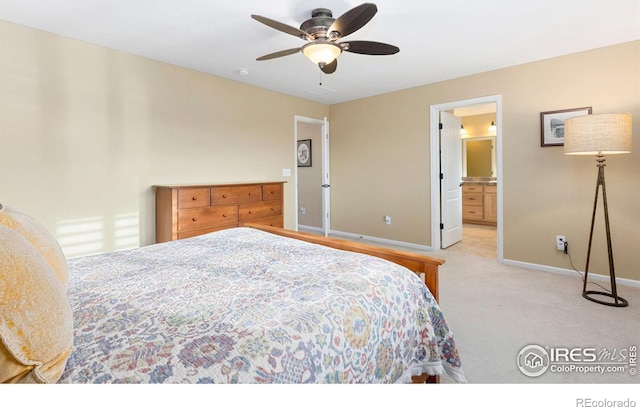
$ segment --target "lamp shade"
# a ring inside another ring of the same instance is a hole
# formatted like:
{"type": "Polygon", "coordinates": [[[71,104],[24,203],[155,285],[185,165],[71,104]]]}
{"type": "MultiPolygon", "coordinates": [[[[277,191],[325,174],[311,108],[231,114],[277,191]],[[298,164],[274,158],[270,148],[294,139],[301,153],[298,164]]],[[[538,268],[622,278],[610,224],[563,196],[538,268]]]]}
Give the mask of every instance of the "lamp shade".
{"type": "Polygon", "coordinates": [[[306,57],[316,64],[322,64],[326,65],[332,62],[340,55],[342,51],[341,47],[333,43],[327,42],[312,42],[314,43],[309,43],[303,46],[302,51],[306,57]]]}
{"type": "Polygon", "coordinates": [[[580,116],[567,119],[564,124],[564,153],[568,155],[597,155],[631,153],[632,140],[632,117],[630,113],[623,113],[619,114],[596,114],[580,116]]]}

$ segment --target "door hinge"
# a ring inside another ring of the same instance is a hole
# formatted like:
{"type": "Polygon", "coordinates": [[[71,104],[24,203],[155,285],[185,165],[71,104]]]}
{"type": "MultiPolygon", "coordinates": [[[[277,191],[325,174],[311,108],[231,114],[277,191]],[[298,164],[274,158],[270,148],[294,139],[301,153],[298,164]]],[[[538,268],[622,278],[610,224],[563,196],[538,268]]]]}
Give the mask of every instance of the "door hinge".
{"type": "Polygon", "coordinates": [[[443,230],[444,230],[444,224],[442,223],[440,223],[440,229],[443,230]]]}
{"type": "Polygon", "coordinates": [[[440,180],[443,180],[444,178],[444,174],[442,173],[440,173],[440,180]]]}
{"type": "Polygon", "coordinates": [[[439,129],[442,130],[443,128],[443,123],[439,123],[439,129]]]}

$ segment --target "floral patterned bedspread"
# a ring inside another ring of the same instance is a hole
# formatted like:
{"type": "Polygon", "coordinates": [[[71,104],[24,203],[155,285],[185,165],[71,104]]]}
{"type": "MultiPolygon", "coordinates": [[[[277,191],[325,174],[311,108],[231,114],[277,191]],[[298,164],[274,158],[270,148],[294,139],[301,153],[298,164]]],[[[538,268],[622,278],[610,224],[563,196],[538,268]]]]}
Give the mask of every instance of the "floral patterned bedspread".
{"type": "Polygon", "coordinates": [[[448,374],[457,381],[465,381],[458,352],[450,329],[439,307],[419,277],[407,269],[382,259],[333,249],[246,228],[235,228],[183,240],[148,246],[136,249],[69,260],[70,283],[68,292],[74,313],[74,348],[60,382],[65,383],[377,383],[408,382],[412,374],[448,374]]]}

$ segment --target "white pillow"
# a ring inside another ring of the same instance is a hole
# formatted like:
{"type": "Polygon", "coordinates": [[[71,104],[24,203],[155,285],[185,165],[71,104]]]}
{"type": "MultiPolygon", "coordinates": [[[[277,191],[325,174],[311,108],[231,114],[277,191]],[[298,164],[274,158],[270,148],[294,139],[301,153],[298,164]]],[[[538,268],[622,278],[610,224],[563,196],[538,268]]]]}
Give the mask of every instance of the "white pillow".
{"type": "Polygon", "coordinates": [[[61,377],[72,349],[73,341],[73,315],[66,293],[66,288],[41,253],[24,237],[16,231],[0,224],[0,382],[47,383],[55,383],[61,377]]]}

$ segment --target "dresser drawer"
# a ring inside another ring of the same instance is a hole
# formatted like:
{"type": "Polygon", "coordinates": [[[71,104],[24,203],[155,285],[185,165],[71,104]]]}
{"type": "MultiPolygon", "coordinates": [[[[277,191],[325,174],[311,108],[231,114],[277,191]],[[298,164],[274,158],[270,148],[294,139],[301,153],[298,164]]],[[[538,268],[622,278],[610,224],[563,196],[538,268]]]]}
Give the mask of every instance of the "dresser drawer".
{"type": "MultiPolygon", "coordinates": [[[[276,216],[257,219],[251,220],[252,221],[248,221],[245,223],[250,223],[269,226],[283,228],[284,226],[284,220],[282,215],[278,216],[276,216]]],[[[243,226],[244,222],[240,222],[239,226],[243,226]]]]}
{"type": "Polygon", "coordinates": [[[178,209],[183,209],[205,207],[209,206],[210,198],[210,188],[190,188],[188,189],[180,189],[177,191],[178,199],[178,209]]]}
{"type": "Polygon", "coordinates": [[[483,185],[481,184],[463,184],[462,188],[463,194],[466,193],[482,193],[483,191],[483,185]]]}
{"type": "Polygon", "coordinates": [[[497,193],[497,186],[494,184],[490,184],[492,185],[484,185],[484,193],[497,193]]]}
{"type": "Polygon", "coordinates": [[[483,198],[483,194],[480,192],[470,192],[468,193],[463,193],[462,198],[462,205],[465,206],[482,206],[483,198]]]}
{"type": "Polygon", "coordinates": [[[262,186],[263,199],[264,201],[275,200],[281,200],[282,196],[282,192],[283,186],[282,184],[268,184],[262,186]]]}
{"type": "Polygon", "coordinates": [[[183,231],[202,228],[220,226],[232,224],[237,224],[238,220],[238,206],[220,206],[218,207],[210,207],[199,209],[191,209],[178,211],[178,231],[182,232],[183,231]]]}
{"type": "Polygon", "coordinates": [[[261,185],[250,185],[248,186],[217,187],[211,188],[211,205],[223,205],[244,203],[262,201],[262,189],[261,185]]]}
{"type": "Polygon", "coordinates": [[[462,218],[466,220],[483,220],[483,209],[480,207],[463,205],[462,212],[462,218]]]}
{"type": "Polygon", "coordinates": [[[278,201],[264,201],[251,204],[244,204],[239,206],[239,222],[250,222],[256,219],[282,215],[282,204],[278,201]]]}
{"type": "Polygon", "coordinates": [[[203,234],[217,231],[236,227],[236,224],[225,225],[221,226],[189,230],[183,231],[178,233],[178,239],[183,239],[198,236],[203,234]]]}

